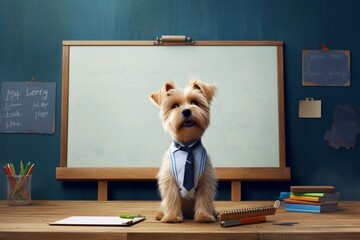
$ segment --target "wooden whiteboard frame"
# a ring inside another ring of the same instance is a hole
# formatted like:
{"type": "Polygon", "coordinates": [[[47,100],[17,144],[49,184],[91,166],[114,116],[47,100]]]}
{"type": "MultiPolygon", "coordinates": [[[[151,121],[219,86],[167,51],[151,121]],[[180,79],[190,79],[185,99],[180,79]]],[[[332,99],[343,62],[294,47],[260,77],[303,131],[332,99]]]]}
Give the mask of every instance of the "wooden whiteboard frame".
{"type": "MultiPolygon", "coordinates": [[[[68,116],[69,78],[69,64],[70,50],[71,46],[154,46],[154,41],[63,41],[62,80],[62,101],[61,132],[60,166],[56,170],[56,179],[61,180],[86,180],[98,181],[98,200],[107,200],[107,189],[108,181],[123,181],[121,180],[141,181],[156,180],[156,175],[159,168],[79,168],[67,167],[68,116]]],[[[252,181],[275,180],[279,181],[291,179],[290,168],[286,167],[285,152],[285,132],[284,109],[284,85],[283,62],[283,41],[195,41],[194,46],[276,46],[277,50],[278,101],[279,151],[279,167],[266,167],[262,168],[256,167],[216,168],[217,176],[219,181],[231,181],[231,197],[233,201],[237,201],[241,200],[241,181],[252,181]]],[[[162,45],[185,45],[184,43],[178,42],[173,42],[169,43],[166,42],[162,45]]]]}

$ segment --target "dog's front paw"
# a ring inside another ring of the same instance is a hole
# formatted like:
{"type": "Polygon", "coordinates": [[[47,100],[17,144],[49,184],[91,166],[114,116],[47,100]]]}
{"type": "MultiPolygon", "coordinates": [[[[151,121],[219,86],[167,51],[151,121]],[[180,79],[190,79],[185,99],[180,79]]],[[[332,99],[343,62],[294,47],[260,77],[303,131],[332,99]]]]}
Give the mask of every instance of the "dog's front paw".
{"type": "Polygon", "coordinates": [[[216,221],[215,217],[213,215],[203,212],[202,213],[196,214],[195,213],[194,221],[198,223],[211,223],[216,221]]]}
{"type": "Polygon", "coordinates": [[[159,221],[162,220],[162,219],[164,216],[163,212],[159,211],[158,211],[155,216],[155,219],[159,221]]]}
{"type": "Polygon", "coordinates": [[[160,220],[164,223],[179,223],[183,221],[183,218],[181,216],[171,215],[163,215],[162,219],[160,220]]]}

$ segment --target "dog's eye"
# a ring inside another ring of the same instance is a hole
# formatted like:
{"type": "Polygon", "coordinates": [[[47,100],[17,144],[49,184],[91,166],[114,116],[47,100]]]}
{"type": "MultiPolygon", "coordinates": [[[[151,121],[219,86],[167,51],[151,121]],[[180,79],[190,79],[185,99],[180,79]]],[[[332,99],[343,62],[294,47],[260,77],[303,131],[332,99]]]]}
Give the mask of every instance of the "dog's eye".
{"type": "Polygon", "coordinates": [[[189,103],[192,105],[194,105],[198,106],[199,104],[196,100],[193,100],[189,103]]]}
{"type": "Polygon", "coordinates": [[[178,108],[179,106],[179,104],[175,103],[177,104],[173,104],[172,107],[172,109],[178,108]]]}

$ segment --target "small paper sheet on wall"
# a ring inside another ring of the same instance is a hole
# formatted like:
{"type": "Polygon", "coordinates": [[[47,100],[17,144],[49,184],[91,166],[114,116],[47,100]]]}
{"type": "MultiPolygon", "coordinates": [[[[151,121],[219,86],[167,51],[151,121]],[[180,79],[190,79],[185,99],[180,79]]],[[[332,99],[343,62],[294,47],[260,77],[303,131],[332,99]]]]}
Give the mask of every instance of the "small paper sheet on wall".
{"type": "Polygon", "coordinates": [[[55,109],[56,87],[56,82],[1,82],[0,101],[0,133],[27,133],[50,134],[55,133],[55,109]]]}
{"type": "Polygon", "coordinates": [[[351,75],[350,64],[350,50],[303,50],[302,59],[303,57],[302,76],[303,86],[350,86],[351,75]]]}
{"type": "Polygon", "coordinates": [[[324,138],[327,142],[328,141],[330,146],[336,149],[342,147],[348,150],[351,148],[355,147],[357,136],[360,132],[360,120],[357,115],[356,110],[351,107],[353,106],[347,105],[337,105],[333,113],[334,119],[330,130],[326,130],[324,138]]]}
{"type": "Polygon", "coordinates": [[[299,103],[299,118],[321,118],[321,100],[315,100],[312,98],[307,98],[304,100],[300,100],[299,103]]]}

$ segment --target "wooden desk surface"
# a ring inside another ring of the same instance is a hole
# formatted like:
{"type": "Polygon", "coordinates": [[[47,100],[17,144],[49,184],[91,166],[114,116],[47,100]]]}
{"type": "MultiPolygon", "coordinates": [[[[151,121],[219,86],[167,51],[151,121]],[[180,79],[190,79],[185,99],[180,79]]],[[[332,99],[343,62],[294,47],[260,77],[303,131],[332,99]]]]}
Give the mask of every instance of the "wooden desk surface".
{"type": "MultiPolygon", "coordinates": [[[[276,215],[266,217],[268,222],[227,228],[221,228],[219,221],[211,224],[203,224],[195,223],[189,220],[179,224],[165,224],[154,220],[154,214],[160,203],[155,201],[33,201],[32,205],[26,206],[8,206],[6,201],[0,201],[0,239],[4,240],[41,239],[49,239],[53,240],[64,239],[79,239],[83,240],[102,239],[131,239],[135,240],[150,239],[158,240],[163,239],[169,239],[173,240],[182,239],[257,239],[360,239],[360,202],[340,202],[339,206],[340,210],[336,212],[318,214],[285,212],[284,208],[278,208],[276,215]],[[100,227],[78,226],[49,226],[48,222],[59,220],[66,217],[77,215],[90,215],[113,216],[121,213],[138,213],[147,216],[146,220],[130,227],[100,227]],[[273,225],[275,223],[283,223],[286,222],[299,222],[292,226],[273,225]]],[[[215,203],[218,211],[230,209],[272,204],[269,202],[227,202],[223,201],[215,203]]]]}

